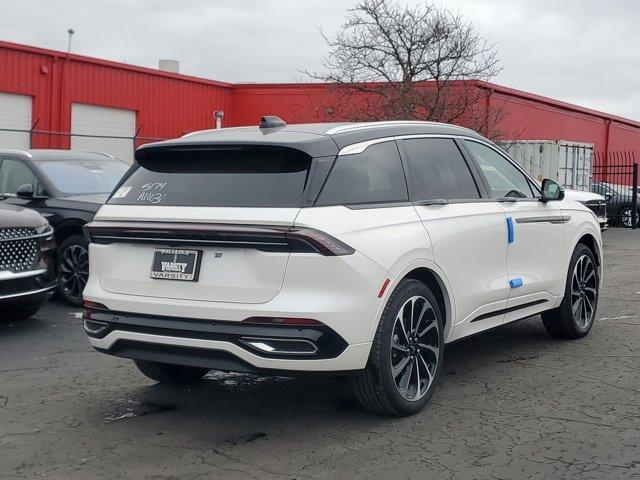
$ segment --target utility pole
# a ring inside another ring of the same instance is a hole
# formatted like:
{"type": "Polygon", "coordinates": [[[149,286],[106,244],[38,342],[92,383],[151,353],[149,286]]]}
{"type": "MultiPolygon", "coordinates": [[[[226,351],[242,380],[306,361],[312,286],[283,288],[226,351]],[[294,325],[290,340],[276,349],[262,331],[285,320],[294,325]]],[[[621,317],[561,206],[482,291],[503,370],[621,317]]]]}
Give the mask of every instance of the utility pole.
{"type": "Polygon", "coordinates": [[[74,34],[75,33],[73,29],[71,28],[70,27],[67,31],[68,35],[68,39],[67,56],[70,54],[71,48],[72,37],[74,34]]]}

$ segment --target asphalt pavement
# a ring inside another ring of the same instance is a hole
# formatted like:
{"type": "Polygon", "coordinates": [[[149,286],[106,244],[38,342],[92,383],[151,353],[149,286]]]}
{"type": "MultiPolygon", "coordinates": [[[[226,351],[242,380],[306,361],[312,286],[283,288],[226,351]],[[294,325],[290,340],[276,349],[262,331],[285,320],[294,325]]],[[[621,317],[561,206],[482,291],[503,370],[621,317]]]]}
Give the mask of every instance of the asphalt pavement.
{"type": "Polygon", "coordinates": [[[416,416],[399,419],[379,417],[362,410],[351,395],[349,382],[342,379],[309,379],[265,378],[248,375],[212,373],[200,384],[188,387],[160,386],[138,373],[131,361],[99,354],[90,348],[81,326],[80,312],[53,300],[33,318],[25,321],[0,320],[0,479],[64,479],[125,478],[162,480],[177,479],[468,479],[628,479],[640,476],[640,231],[612,229],[605,233],[605,282],[594,327],[587,337],[578,341],[558,341],[547,336],[538,317],[518,322],[446,347],[443,378],[427,408],[416,416]]]}

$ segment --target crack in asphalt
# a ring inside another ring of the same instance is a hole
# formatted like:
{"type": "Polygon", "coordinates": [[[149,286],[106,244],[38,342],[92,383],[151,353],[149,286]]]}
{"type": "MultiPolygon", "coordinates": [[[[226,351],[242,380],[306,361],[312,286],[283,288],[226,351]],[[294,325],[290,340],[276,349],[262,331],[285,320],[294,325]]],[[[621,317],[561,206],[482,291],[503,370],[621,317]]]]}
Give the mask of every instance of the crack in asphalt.
{"type": "Polygon", "coordinates": [[[592,422],[584,420],[568,418],[567,417],[548,415],[536,415],[497,409],[456,405],[433,401],[432,404],[459,410],[463,410],[474,411],[483,413],[486,412],[527,418],[540,420],[544,419],[564,422],[575,423],[608,428],[619,430],[638,430],[638,428],[620,425],[616,425],[602,422],[592,422]]]}
{"type": "MultiPolygon", "coordinates": [[[[169,387],[156,385],[139,375],[130,362],[93,353],[87,348],[84,333],[65,305],[49,302],[31,323],[16,323],[9,336],[0,334],[0,453],[0,477],[33,479],[45,474],[51,479],[80,480],[91,478],[143,478],[150,480],[224,479],[243,480],[430,478],[453,480],[571,479],[640,478],[640,375],[639,295],[612,288],[640,267],[629,262],[607,262],[609,284],[599,308],[601,316],[591,335],[578,342],[548,341],[539,317],[459,344],[449,350],[438,388],[425,410],[409,418],[383,418],[362,412],[349,395],[347,384],[319,381],[256,382],[219,372],[210,374],[201,387],[169,387]],[[65,335],[52,336],[46,322],[58,324],[65,335]],[[126,416],[105,422],[106,415],[126,416]]],[[[640,235],[634,245],[640,251],[640,235]]]]}
{"type": "MultiPolygon", "coordinates": [[[[509,353],[485,348],[484,350],[497,354],[509,357],[507,360],[501,362],[511,362],[525,366],[536,368],[559,371],[571,375],[575,375],[579,377],[600,383],[615,388],[640,394],[640,389],[629,387],[625,387],[608,382],[601,378],[588,375],[582,373],[547,365],[541,365],[524,361],[528,358],[518,358],[514,357],[509,353]]],[[[540,358],[536,356],[531,358],[540,358]]]]}

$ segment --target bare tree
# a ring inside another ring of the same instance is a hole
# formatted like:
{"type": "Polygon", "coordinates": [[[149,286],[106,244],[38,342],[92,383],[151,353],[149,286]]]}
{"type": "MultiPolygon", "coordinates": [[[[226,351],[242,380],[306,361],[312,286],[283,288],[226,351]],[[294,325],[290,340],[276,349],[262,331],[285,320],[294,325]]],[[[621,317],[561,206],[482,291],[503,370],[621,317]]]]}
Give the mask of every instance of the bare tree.
{"type": "Polygon", "coordinates": [[[399,6],[394,0],[363,0],[348,12],[346,22],[333,40],[320,31],[331,50],[323,61],[323,70],[319,72],[304,72],[313,79],[331,83],[340,95],[332,109],[335,116],[351,120],[400,119],[419,119],[462,124],[493,135],[503,114],[490,105],[491,90],[482,84],[497,75],[501,68],[494,46],[480,35],[473,24],[459,13],[426,2],[418,7],[399,6]]]}

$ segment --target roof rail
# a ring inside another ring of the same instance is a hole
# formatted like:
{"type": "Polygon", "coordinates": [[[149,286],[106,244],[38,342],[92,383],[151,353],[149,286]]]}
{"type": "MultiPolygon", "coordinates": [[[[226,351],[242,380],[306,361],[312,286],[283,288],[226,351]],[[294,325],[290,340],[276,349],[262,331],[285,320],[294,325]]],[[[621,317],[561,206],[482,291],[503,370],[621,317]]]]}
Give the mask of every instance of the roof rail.
{"type": "Polygon", "coordinates": [[[383,127],[410,125],[442,125],[438,122],[422,121],[413,121],[410,120],[406,121],[390,121],[368,122],[364,122],[356,123],[334,127],[324,133],[329,135],[359,130],[383,127]]]}
{"type": "Polygon", "coordinates": [[[84,150],[80,151],[76,150],[76,152],[89,153],[91,153],[105,156],[111,158],[116,158],[112,155],[104,152],[98,151],[88,150],[84,150]]]}

